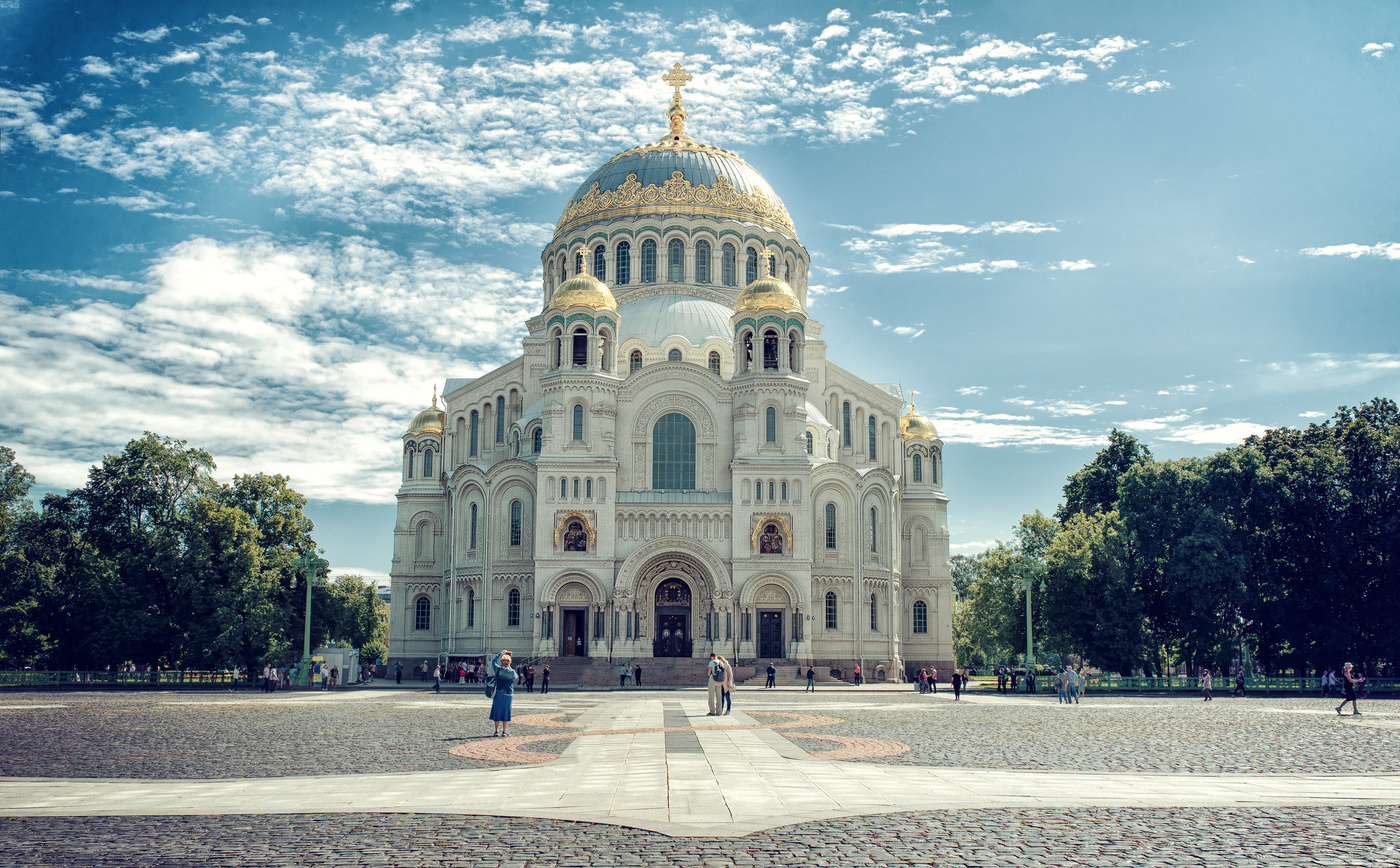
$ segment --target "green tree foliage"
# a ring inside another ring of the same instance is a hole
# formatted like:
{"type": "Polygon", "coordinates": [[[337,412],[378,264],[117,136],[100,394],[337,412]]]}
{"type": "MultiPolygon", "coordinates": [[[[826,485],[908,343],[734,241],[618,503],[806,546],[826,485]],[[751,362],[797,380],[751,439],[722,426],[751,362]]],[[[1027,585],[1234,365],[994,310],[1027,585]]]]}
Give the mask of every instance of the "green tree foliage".
{"type": "Polygon", "coordinates": [[[1065,501],[1057,511],[1056,518],[1063,523],[1078,512],[1097,513],[1110,511],[1117,499],[1119,479],[1134,466],[1150,464],[1152,460],[1151,452],[1130,435],[1114,429],[1110,432],[1108,446],[1097,454],[1094,460],[1069,478],[1063,490],[1065,501]]]}
{"type": "MultiPolygon", "coordinates": [[[[955,658],[960,666],[985,666],[1024,654],[1026,646],[1025,623],[1025,586],[1028,580],[1037,588],[1044,575],[1046,549],[1055,536],[1056,524],[1037,510],[1023,517],[1013,531],[1015,539],[1009,543],[1000,542],[963,566],[972,577],[966,591],[959,593],[959,604],[953,616],[955,658]]],[[[1038,632],[1037,647],[1043,645],[1039,638],[1045,619],[1034,594],[1032,628],[1038,632]]]]}
{"type": "Polygon", "coordinates": [[[327,588],[330,599],[329,609],[331,616],[330,636],[336,643],[360,648],[362,659],[369,661],[387,656],[388,620],[388,606],[379,598],[373,585],[366,582],[362,576],[348,574],[339,576],[327,588]]]}
{"type": "MultiPolygon", "coordinates": [[[[54,668],[89,668],[129,662],[204,669],[284,663],[300,657],[306,581],[292,564],[299,555],[317,552],[303,497],[289,487],[287,477],[261,474],[238,476],[227,486],[212,479],[212,456],[181,441],[146,433],[90,470],[86,486],[63,495],[48,495],[38,511],[28,505],[27,493],[34,479],[15,462],[13,452],[0,446],[0,652],[10,665],[25,664],[54,668]]],[[[336,634],[355,644],[377,638],[365,601],[350,589],[328,586],[313,576],[313,640],[319,643],[336,634]]]]}

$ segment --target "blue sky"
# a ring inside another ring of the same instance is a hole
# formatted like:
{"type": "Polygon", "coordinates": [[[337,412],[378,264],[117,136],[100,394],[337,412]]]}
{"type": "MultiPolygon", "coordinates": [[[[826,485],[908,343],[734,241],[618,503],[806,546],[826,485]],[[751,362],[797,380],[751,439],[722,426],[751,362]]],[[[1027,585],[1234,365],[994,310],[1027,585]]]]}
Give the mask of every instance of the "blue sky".
{"type": "Polygon", "coordinates": [[[612,153],[662,136],[669,92],[659,74],[677,60],[696,76],[686,94],[693,136],[740,152],[782,196],[814,261],[811,314],[824,322],[832,360],[875,382],[900,382],[943,433],[954,551],[974,552],[1008,533],[1021,512],[1054,509],[1065,476],[1089,459],[1115,425],[1141,437],[1161,458],[1214,452],[1267,427],[1300,426],[1377,395],[1400,397],[1400,54],[1400,4],[968,2],[825,6],[801,3],[673,5],[509,3],[109,3],[0,0],[0,437],[49,489],[80,485],[88,466],[147,428],[210,448],[221,473],[285,472],[311,500],[319,538],[337,567],[387,572],[401,429],[446,376],[474,376],[510,359],[539,300],[539,252],[570,191],[612,153]]]}

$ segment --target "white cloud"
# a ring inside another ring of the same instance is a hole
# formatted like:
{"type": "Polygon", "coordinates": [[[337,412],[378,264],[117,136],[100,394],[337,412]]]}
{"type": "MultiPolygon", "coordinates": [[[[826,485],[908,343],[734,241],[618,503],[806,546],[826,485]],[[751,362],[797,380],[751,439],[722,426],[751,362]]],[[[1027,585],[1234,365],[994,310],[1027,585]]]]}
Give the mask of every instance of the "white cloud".
{"type": "Polygon", "coordinates": [[[1173,415],[1151,418],[1123,421],[1118,423],[1119,426],[1130,431],[1162,431],[1190,419],[1190,414],[1179,413],[1173,415]]]}
{"type": "Polygon", "coordinates": [[[1372,58],[1382,58],[1386,53],[1394,48],[1394,44],[1388,41],[1383,43],[1369,42],[1361,48],[1361,52],[1369,54],[1372,58]]]}
{"type": "Polygon", "coordinates": [[[161,41],[172,32],[170,28],[163,25],[146,31],[141,32],[123,31],[114,39],[121,41],[138,41],[150,43],[161,41]]]}
{"type": "Polygon", "coordinates": [[[1255,260],[1250,259],[1242,255],[1237,255],[1236,257],[1237,261],[1241,262],[1242,264],[1249,265],[1255,264],[1255,260]]]}
{"type": "Polygon", "coordinates": [[[839,7],[835,7],[829,12],[826,18],[827,22],[850,21],[850,15],[848,11],[839,7]]]}
{"type": "Polygon", "coordinates": [[[1089,260],[1085,259],[1081,259],[1075,261],[1061,260],[1057,266],[1051,266],[1055,269],[1065,271],[1080,271],[1095,268],[1096,264],[1089,260]]]}
{"type": "Polygon", "coordinates": [[[955,390],[958,394],[966,396],[971,395],[975,395],[979,396],[985,394],[987,387],[983,386],[970,386],[968,387],[962,387],[955,390]]]}
{"type": "MultiPolygon", "coordinates": [[[[0,382],[0,423],[29,458],[26,462],[46,485],[79,485],[89,464],[146,429],[187,439],[213,451],[223,474],[260,470],[289,473],[300,491],[319,499],[387,502],[399,483],[395,442],[411,415],[426,404],[435,377],[480,374],[517,353],[523,321],[539,309],[539,289],[516,273],[485,266],[460,266],[430,255],[401,256],[353,236],[332,244],[287,244],[260,237],[227,244],[200,237],[169,248],[157,257],[131,306],[98,300],[40,306],[0,292],[0,340],[8,373],[0,382]],[[45,420],[55,402],[84,409],[92,424],[56,432],[45,420]]],[[[81,281],[81,276],[53,275],[52,279],[81,281]]]]}
{"type": "Polygon", "coordinates": [[[1125,75],[1111,81],[1108,86],[1112,89],[1119,90],[1138,95],[1158,92],[1171,88],[1171,84],[1165,80],[1150,78],[1143,73],[1132,75],[1125,75]]]}
{"type": "Polygon", "coordinates": [[[1319,411],[1307,411],[1298,414],[1299,418],[1310,419],[1316,419],[1327,418],[1329,414],[1319,411]]]}
{"type": "Polygon", "coordinates": [[[959,554],[971,554],[980,553],[996,546],[998,542],[997,540],[982,540],[978,541],[960,542],[956,543],[950,542],[949,548],[952,553],[959,554]]]}
{"type": "Polygon", "coordinates": [[[1395,242],[1366,245],[1351,243],[1320,247],[1306,248],[1300,251],[1303,255],[1316,256],[1344,256],[1354,259],[1364,256],[1379,256],[1393,260],[1400,260],[1400,243],[1395,242]]]}
{"type": "Polygon", "coordinates": [[[1236,445],[1251,436],[1262,436],[1267,430],[1265,426],[1243,421],[1233,421],[1217,424],[1196,424],[1183,426],[1169,433],[1161,435],[1159,439],[1191,443],[1197,445],[1236,445]]]}

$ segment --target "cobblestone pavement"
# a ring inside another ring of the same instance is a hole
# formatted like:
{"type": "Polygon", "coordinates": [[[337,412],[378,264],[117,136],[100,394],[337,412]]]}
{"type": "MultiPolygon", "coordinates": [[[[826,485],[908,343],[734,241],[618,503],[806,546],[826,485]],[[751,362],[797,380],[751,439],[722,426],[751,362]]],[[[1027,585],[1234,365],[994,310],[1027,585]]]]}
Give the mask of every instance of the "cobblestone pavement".
{"type": "MultiPolygon", "coordinates": [[[[477,741],[492,741],[487,700],[478,693],[434,695],[429,691],[379,691],[295,694],[57,693],[0,695],[0,775],[38,777],[212,778],[443,770],[498,767],[501,763],[451,755],[449,748],[477,741]]],[[[513,702],[516,716],[544,711],[562,713],[568,720],[598,699],[520,693],[513,702]]],[[[523,735],[558,732],[552,729],[512,725],[511,734],[523,735]]]]}
{"type": "MultiPolygon", "coordinates": [[[[1199,698],[1092,696],[1073,706],[1058,704],[1054,695],[1008,697],[974,694],[954,703],[950,695],[920,696],[911,690],[905,694],[831,693],[816,698],[786,691],[744,691],[734,704],[759,720],[771,720],[761,710],[788,711],[811,708],[845,721],[822,729],[819,734],[895,740],[911,746],[907,753],[875,757],[848,757],[874,762],[951,767],[1110,772],[1223,773],[1364,773],[1400,771],[1400,701],[1364,700],[1362,717],[1337,717],[1334,700],[1290,697],[1224,698],[1205,704],[1199,698]]],[[[797,738],[799,746],[814,751],[830,749],[831,743],[797,738]]]]}
{"type": "Polygon", "coordinates": [[[0,864],[16,866],[206,865],[211,866],[468,866],[472,868],[677,865],[710,868],[778,864],[840,867],[872,865],[1009,866],[1039,865],[1104,866],[1400,866],[1400,807],[1354,808],[989,810],[900,814],[811,822],[734,839],[674,838],[635,829],[549,820],[410,815],[29,818],[0,820],[0,864]]]}

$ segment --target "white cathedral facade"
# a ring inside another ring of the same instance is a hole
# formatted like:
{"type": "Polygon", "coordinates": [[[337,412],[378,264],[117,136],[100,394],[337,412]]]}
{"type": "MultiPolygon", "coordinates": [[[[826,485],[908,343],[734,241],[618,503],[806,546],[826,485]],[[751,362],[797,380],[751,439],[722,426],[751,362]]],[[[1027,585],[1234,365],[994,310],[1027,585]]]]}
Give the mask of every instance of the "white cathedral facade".
{"type": "Polygon", "coordinates": [[[621,153],[595,171],[569,200],[542,258],[542,308],[529,322],[521,357],[478,379],[446,379],[442,401],[417,415],[403,438],[403,472],[392,558],[390,664],[470,658],[506,647],[522,658],[591,657],[613,661],[722,654],[742,664],[777,661],[900,678],[924,666],[952,667],[951,580],[941,441],[932,423],[905,406],[898,386],[868,383],[829,360],[821,323],[806,315],[809,258],[781,201],[764,179],[738,156],[687,136],[679,66],[664,78],[676,87],[666,137],[621,153]]]}

